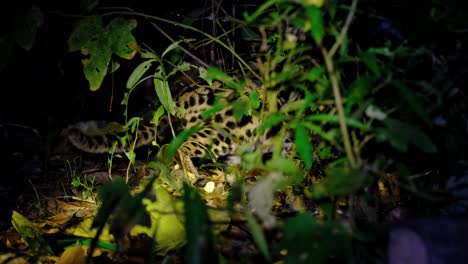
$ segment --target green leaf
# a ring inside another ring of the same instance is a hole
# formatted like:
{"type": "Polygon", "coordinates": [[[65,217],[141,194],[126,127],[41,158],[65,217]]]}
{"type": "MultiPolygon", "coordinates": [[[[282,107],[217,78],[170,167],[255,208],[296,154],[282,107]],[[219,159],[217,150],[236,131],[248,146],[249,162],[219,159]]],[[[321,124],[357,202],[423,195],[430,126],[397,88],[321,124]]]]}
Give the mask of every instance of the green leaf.
{"type": "Polygon", "coordinates": [[[270,256],[268,248],[268,244],[264,234],[263,235],[262,229],[256,220],[253,216],[249,211],[245,211],[245,215],[247,222],[247,224],[254,240],[260,251],[265,258],[266,260],[270,261],[270,256]]]}
{"type": "Polygon", "coordinates": [[[195,126],[185,130],[184,130],[178,134],[176,138],[173,139],[166,150],[165,154],[165,158],[167,159],[171,159],[177,152],[177,151],[180,147],[186,140],[189,136],[197,132],[201,129],[201,127],[195,126]]]}
{"type": "Polygon", "coordinates": [[[215,97],[213,107],[209,108],[205,110],[201,113],[202,118],[206,119],[207,118],[214,115],[223,109],[227,106],[226,102],[223,100],[219,100],[219,98],[217,97],[215,97]]]}
{"type": "Polygon", "coordinates": [[[261,134],[267,129],[275,126],[288,119],[289,119],[289,116],[285,114],[275,113],[265,120],[263,122],[258,128],[258,132],[261,134]]]}
{"type": "Polygon", "coordinates": [[[428,137],[426,134],[421,131],[418,127],[408,124],[402,122],[398,120],[390,118],[386,118],[383,122],[386,126],[375,129],[376,133],[376,138],[378,142],[388,141],[394,148],[402,152],[406,152],[410,144],[414,145],[422,151],[428,153],[433,153],[437,151],[437,148],[428,137]]]}
{"type": "Polygon", "coordinates": [[[252,109],[257,109],[261,106],[260,97],[257,91],[254,91],[249,94],[250,105],[254,108],[252,109]]]}
{"type": "Polygon", "coordinates": [[[333,129],[327,132],[323,131],[322,127],[318,125],[316,125],[312,123],[304,123],[304,124],[309,130],[318,135],[324,139],[330,142],[334,142],[336,139],[338,135],[338,133],[333,129]]]}
{"type": "Polygon", "coordinates": [[[308,17],[312,25],[311,28],[311,33],[312,37],[316,43],[321,43],[324,36],[324,28],[322,14],[320,8],[316,6],[308,6],[306,9],[308,17]]]}
{"type": "Polygon", "coordinates": [[[345,112],[348,116],[350,114],[353,106],[357,104],[363,103],[365,98],[368,94],[370,90],[372,87],[372,80],[374,79],[367,75],[363,75],[365,76],[360,77],[352,82],[350,86],[350,91],[346,101],[346,105],[345,112]]]}
{"type": "Polygon", "coordinates": [[[314,82],[324,77],[325,73],[326,75],[325,67],[321,66],[319,67],[314,67],[309,71],[303,75],[301,76],[301,80],[306,80],[310,82],[314,82]]]}
{"type": "Polygon", "coordinates": [[[403,82],[399,81],[394,81],[394,85],[398,88],[400,96],[406,101],[408,107],[412,109],[427,125],[430,125],[431,123],[430,119],[426,110],[427,109],[419,96],[418,96],[412,92],[410,87],[406,86],[403,82]]]}
{"type": "Polygon", "coordinates": [[[104,78],[107,74],[112,54],[115,54],[125,59],[129,59],[133,58],[139,48],[131,32],[136,26],[136,20],[126,20],[122,18],[114,18],[104,29],[101,17],[97,16],[92,16],[83,19],[74,29],[68,40],[69,51],[75,51],[80,50],[82,54],[88,57],[82,60],[84,68],[84,74],[90,85],[90,90],[94,91],[98,90],[104,78]]]}
{"type": "Polygon", "coordinates": [[[111,214],[116,208],[122,199],[127,196],[130,196],[130,191],[128,186],[123,179],[119,178],[114,181],[108,184],[98,187],[98,194],[103,203],[100,208],[97,215],[94,220],[93,227],[104,225],[107,221],[111,214]]]}
{"type": "Polygon", "coordinates": [[[162,61],[162,59],[156,54],[146,49],[141,49],[140,52],[140,57],[143,59],[155,59],[159,61],[162,61]]]}
{"type": "Polygon", "coordinates": [[[70,52],[81,50],[86,47],[91,40],[96,36],[100,34],[104,31],[102,20],[100,16],[88,16],[78,22],[77,26],[73,30],[68,39],[68,47],[70,52]]]}
{"type": "Polygon", "coordinates": [[[139,64],[134,70],[129,77],[127,81],[126,87],[127,89],[131,89],[135,87],[137,83],[141,80],[141,78],[147,71],[151,66],[153,62],[158,61],[155,59],[148,59],[139,64]]]}
{"type": "Polygon", "coordinates": [[[153,78],[154,85],[156,93],[161,103],[169,114],[174,115],[177,107],[171,94],[169,84],[165,75],[163,65],[159,65],[156,72],[154,73],[153,78]]]}
{"type": "Polygon", "coordinates": [[[266,162],[266,166],[272,171],[282,172],[286,175],[296,175],[299,171],[299,170],[296,165],[296,164],[293,160],[281,157],[277,157],[271,159],[266,162]]]}
{"type": "Polygon", "coordinates": [[[118,56],[125,59],[129,60],[133,58],[136,53],[139,49],[138,45],[131,31],[136,28],[138,22],[134,19],[125,19],[120,17],[116,17],[110,21],[106,28],[106,31],[109,32],[109,41],[112,52],[118,56]]]}
{"type": "Polygon", "coordinates": [[[29,247],[33,252],[54,254],[53,250],[47,242],[42,231],[38,228],[28,219],[24,216],[17,212],[18,211],[13,210],[12,215],[12,221],[11,219],[12,224],[15,229],[20,235],[23,240],[26,241],[29,247]]]}
{"type": "Polygon", "coordinates": [[[320,152],[319,157],[320,155],[320,159],[325,160],[329,158],[331,151],[331,146],[325,146],[320,152]]]}
{"type": "Polygon", "coordinates": [[[251,15],[249,15],[245,12],[243,15],[246,21],[246,23],[251,23],[257,19],[260,16],[266,13],[270,6],[275,5],[277,4],[278,0],[269,0],[264,3],[251,15]]]}
{"type": "Polygon", "coordinates": [[[245,116],[250,116],[251,114],[251,108],[249,98],[245,95],[241,95],[237,100],[232,103],[233,112],[235,117],[237,121],[239,121],[245,116]]]}
{"type": "Polygon", "coordinates": [[[381,76],[381,72],[380,67],[377,61],[377,57],[372,53],[364,52],[360,54],[363,62],[372,73],[373,74],[374,74],[376,78],[380,78],[381,76]]]}
{"type": "Polygon", "coordinates": [[[335,167],[333,168],[327,168],[326,173],[327,177],[321,182],[312,186],[312,196],[315,198],[328,197],[332,196],[349,194],[361,188],[364,184],[367,178],[367,174],[360,170],[347,168],[335,167]]]}
{"type": "Polygon", "coordinates": [[[209,66],[207,70],[207,74],[205,78],[214,80],[218,80],[224,83],[227,87],[235,89],[237,92],[242,93],[242,91],[244,87],[242,84],[238,83],[230,76],[218,68],[210,66],[209,66]]]}
{"type": "Polygon", "coordinates": [[[313,152],[312,147],[307,129],[306,128],[303,124],[299,123],[296,124],[295,133],[295,143],[297,151],[300,157],[304,162],[306,169],[310,169],[312,167],[313,161],[313,152]]]}
{"type": "MultiPolygon", "coordinates": [[[[169,193],[160,181],[149,182],[143,181],[140,185],[146,189],[141,194],[148,194],[147,189],[151,187],[151,192],[155,194],[156,199],[148,197],[143,199],[146,209],[150,215],[151,221],[151,227],[136,225],[131,231],[131,235],[134,236],[144,234],[153,239],[155,243],[155,250],[157,254],[166,255],[169,251],[181,246],[185,240],[185,229],[183,223],[185,221],[183,215],[184,208],[181,199],[178,199],[169,193]]],[[[163,168],[166,166],[164,165],[158,168],[163,168]]]]}
{"type": "Polygon", "coordinates": [[[187,263],[207,263],[216,259],[215,252],[213,245],[213,236],[211,228],[211,223],[208,214],[206,205],[197,190],[190,187],[189,185],[185,184],[184,187],[184,207],[186,223],[187,249],[187,263]]]}
{"type": "Polygon", "coordinates": [[[170,44],[162,54],[161,57],[164,57],[166,54],[174,49],[178,48],[180,43],[183,42],[187,42],[194,41],[194,39],[181,39],[183,40],[176,41],[170,44]]]}
{"type": "Polygon", "coordinates": [[[311,214],[307,213],[300,213],[286,222],[284,226],[284,238],[281,244],[283,248],[287,249],[287,254],[284,259],[284,264],[307,263],[328,263],[333,256],[333,262],[342,263],[346,263],[350,260],[352,252],[351,236],[342,225],[337,221],[329,220],[322,224],[317,222],[311,214]]]}

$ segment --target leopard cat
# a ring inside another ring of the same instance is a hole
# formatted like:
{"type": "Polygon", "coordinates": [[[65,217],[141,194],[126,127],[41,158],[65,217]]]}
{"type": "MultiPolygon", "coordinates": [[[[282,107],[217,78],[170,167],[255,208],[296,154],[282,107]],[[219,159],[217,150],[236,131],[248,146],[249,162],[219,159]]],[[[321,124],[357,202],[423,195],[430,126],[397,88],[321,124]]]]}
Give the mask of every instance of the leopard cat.
{"type": "MultiPolygon", "coordinates": [[[[248,152],[258,150],[264,153],[272,152],[275,145],[271,139],[279,130],[270,130],[262,134],[256,132],[261,123],[261,116],[257,114],[245,115],[240,119],[236,118],[231,102],[239,98],[235,90],[224,88],[217,81],[210,85],[199,85],[190,91],[181,92],[174,100],[180,110],[171,119],[171,123],[176,124],[174,128],[176,133],[198,126],[199,130],[190,136],[182,146],[180,150],[186,158],[201,158],[213,154],[216,159],[221,158],[227,163],[239,163],[240,161],[235,154],[241,145],[250,146],[245,148],[248,152]],[[215,108],[215,101],[217,106],[223,106],[220,110],[207,118],[202,118],[202,112],[215,108]]],[[[67,130],[68,139],[75,147],[85,152],[94,153],[122,152],[129,147],[124,145],[120,139],[125,135],[129,128],[122,125],[110,124],[106,125],[94,122],[83,122],[70,126],[67,130]]],[[[134,146],[136,148],[149,144],[156,139],[158,143],[171,136],[167,115],[160,120],[158,126],[148,122],[140,124],[137,130],[134,146]]],[[[284,138],[281,153],[285,155],[292,152],[293,144],[289,132],[284,138]]],[[[247,94],[255,89],[247,87],[243,90],[247,94]]],[[[133,143],[133,138],[128,141],[133,143]]]]}

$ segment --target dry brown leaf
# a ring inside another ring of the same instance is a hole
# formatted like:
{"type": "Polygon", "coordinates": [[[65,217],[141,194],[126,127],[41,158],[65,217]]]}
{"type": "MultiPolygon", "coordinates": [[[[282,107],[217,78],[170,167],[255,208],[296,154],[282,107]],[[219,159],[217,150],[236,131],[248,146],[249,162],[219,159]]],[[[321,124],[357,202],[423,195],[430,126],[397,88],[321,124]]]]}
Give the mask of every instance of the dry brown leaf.
{"type": "Polygon", "coordinates": [[[82,264],[86,263],[86,258],[84,249],[80,246],[74,246],[66,249],[62,254],[56,264],[82,264]]]}

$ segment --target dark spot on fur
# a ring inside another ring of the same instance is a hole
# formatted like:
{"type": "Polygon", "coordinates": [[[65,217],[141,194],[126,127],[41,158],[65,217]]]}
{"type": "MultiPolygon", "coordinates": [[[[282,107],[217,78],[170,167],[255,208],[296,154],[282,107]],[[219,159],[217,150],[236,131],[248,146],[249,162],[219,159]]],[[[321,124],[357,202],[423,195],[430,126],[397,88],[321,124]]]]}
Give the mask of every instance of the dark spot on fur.
{"type": "Polygon", "coordinates": [[[214,94],[210,92],[210,93],[207,94],[207,104],[209,105],[213,105],[215,98],[214,94]]]}
{"type": "Polygon", "coordinates": [[[220,123],[222,121],[222,117],[221,114],[216,114],[214,120],[216,121],[214,122],[220,123]]]}
{"type": "Polygon", "coordinates": [[[193,96],[190,96],[189,102],[189,106],[195,106],[195,101],[196,103],[195,96],[196,95],[191,95],[193,96]]]}
{"type": "Polygon", "coordinates": [[[197,133],[199,134],[199,135],[205,138],[209,137],[209,134],[207,132],[209,131],[203,130],[197,133]]]}
{"type": "Polygon", "coordinates": [[[99,145],[101,145],[105,142],[106,138],[103,136],[100,135],[98,136],[93,137],[94,142],[99,145]]]}
{"type": "Polygon", "coordinates": [[[199,96],[198,99],[198,103],[199,105],[203,105],[205,102],[205,100],[206,96],[199,96]]]}
{"type": "Polygon", "coordinates": [[[195,123],[197,119],[194,115],[193,117],[190,118],[189,122],[191,123],[195,123]]]}
{"type": "Polygon", "coordinates": [[[235,125],[235,123],[231,121],[229,121],[226,123],[226,127],[232,129],[234,129],[235,125]]]}
{"type": "Polygon", "coordinates": [[[142,131],[140,135],[140,137],[141,137],[145,140],[143,141],[147,141],[150,136],[149,136],[148,132],[144,131],[142,131]]]}
{"type": "Polygon", "coordinates": [[[242,116],[242,117],[239,123],[239,126],[244,126],[252,121],[252,116],[244,116],[246,115],[242,116]]]}
{"type": "Polygon", "coordinates": [[[233,112],[233,111],[234,110],[230,109],[226,111],[225,115],[228,116],[232,116],[233,112]]]}
{"type": "Polygon", "coordinates": [[[281,124],[279,125],[277,125],[273,127],[268,130],[266,135],[268,139],[269,138],[274,137],[276,135],[280,132],[281,128],[281,124]]]}
{"type": "Polygon", "coordinates": [[[225,153],[229,153],[229,148],[227,146],[223,146],[222,148],[222,152],[225,153]]]}
{"type": "Polygon", "coordinates": [[[223,141],[225,140],[226,136],[224,134],[220,133],[219,134],[218,132],[217,137],[223,141]]]}

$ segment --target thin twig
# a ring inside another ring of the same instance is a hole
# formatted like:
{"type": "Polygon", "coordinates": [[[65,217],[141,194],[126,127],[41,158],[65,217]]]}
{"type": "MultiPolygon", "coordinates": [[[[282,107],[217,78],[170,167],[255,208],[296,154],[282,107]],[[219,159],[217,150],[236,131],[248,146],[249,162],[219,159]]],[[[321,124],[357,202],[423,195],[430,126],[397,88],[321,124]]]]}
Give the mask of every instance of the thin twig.
{"type": "Polygon", "coordinates": [[[325,48],[322,48],[322,54],[324,58],[327,70],[330,80],[333,92],[335,103],[339,118],[339,123],[345,149],[346,155],[350,163],[351,167],[356,168],[358,165],[351,144],[349,133],[347,128],[342,99],[340,92],[339,84],[336,75],[333,62],[333,56],[337,49],[338,49],[347,33],[350,24],[354,15],[357,3],[358,0],[354,0],[351,7],[350,13],[349,13],[345,24],[340,34],[335,43],[328,53],[325,48]]]}
{"type": "Polygon", "coordinates": [[[339,35],[331,49],[329,50],[329,54],[330,58],[332,58],[338,49],[340,47],[346,36],[352,21],[354,17],[355,11],[356,13],[356,8],[358,0],[354,0],[351,5],[351,7],[344,25],[339,35]]]}

